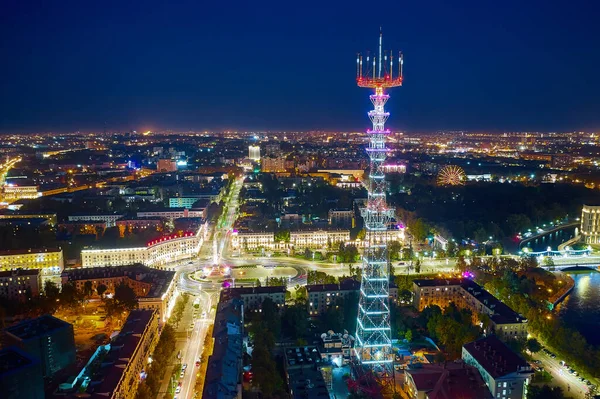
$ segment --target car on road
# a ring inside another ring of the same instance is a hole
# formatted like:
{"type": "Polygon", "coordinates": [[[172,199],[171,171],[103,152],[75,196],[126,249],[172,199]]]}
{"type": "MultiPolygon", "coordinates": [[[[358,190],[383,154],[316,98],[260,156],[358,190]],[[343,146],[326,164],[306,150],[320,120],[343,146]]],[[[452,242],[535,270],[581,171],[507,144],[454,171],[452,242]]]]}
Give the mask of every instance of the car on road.
{"type": "Polygon", "coordinates": [[[179,394],[181,391],[181,386],[178,386],[175,391],[176,394],[179,394]]]}
{"type": "Polygon", "coordinates": [[[185,371],[181,371],[180,376],[180,378],[184,378],[185,374],[185,371]]]}
{"type": "Polygon", "coordinates": [[[185,362],[182,366],[182,370],[185,371],[187,369],[187,365],[185,362]]]}

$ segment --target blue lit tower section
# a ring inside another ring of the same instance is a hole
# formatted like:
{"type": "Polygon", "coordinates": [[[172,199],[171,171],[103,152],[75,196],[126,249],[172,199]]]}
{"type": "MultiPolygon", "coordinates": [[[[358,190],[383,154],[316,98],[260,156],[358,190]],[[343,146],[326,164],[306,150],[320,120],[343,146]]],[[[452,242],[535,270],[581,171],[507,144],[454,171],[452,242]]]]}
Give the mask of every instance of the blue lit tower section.
{"type": "Polygon", "coordinates": [[[386,185],[383,164],[386,157],[386,136],[391,132],[385,129],[385,123],[390,114],[383,109],[389,97],[383,90],[402,85],[402,70],[403,58],[401,52],[395,57],[392,52],[382,52],[382,37],[380,32],[378,53],[372,56],[367,55],[365,60],[360,53],[357,58],[357,86],[375,89],[375,94],[369,96],[374,108],[367,113],[373,124],[372,130],[367,130],[369,141],[366,150],[370,159],[370,171],[368,183],[368,199],[366,207],[361,210],[366,230],[366,244],[363,256],[363,265],[357,324],[355,352],[357,361],[370,369],[381,379],[392,378],[393,374],[392,363],[390,315],[389,304],[389,278],[387,244],[386,236],[388,225],[394,216],[394,209],[387,206],[386,199],[386,185]],[[397,75],[393,72],[395,60],[397,64],[397,75]]]}

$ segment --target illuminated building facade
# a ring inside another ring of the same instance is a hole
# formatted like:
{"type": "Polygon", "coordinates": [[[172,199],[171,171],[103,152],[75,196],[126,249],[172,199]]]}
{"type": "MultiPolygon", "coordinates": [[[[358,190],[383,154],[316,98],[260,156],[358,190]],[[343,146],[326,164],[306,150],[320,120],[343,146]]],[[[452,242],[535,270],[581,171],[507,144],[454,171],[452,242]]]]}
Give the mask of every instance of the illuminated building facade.
{"type": "Polygon", "coordinates": [[[584,205],[582,209],[581,224],[581,233],[583,237],[586,244],[600,244],[600,206],[596,206],[584,205]]]}
{"type": "Polygon", "coordinates": [[[255,146],[251,145],[247,148],[249,148],[249,159],[255,161],[260,161],[260,148],[259,146],[255,146]]]}
{"type": "Polygon", "coordinates": [[[182,236],[164,237],[153,241],[143,247],[81,250],[82,267],[118,266],[131,265],[129,264],[140,263],[150,267],[159,268],[171,268],[173,263],[190,259],[197,255],[202,244],[204,235],[202,230],[197,233],[187,233],[182,236]]]}
{"type": "Polygon", "coordinates": [[[389,97],[383,90],[402,85],[402,54],[398,56],[398,74],[393,77],[393,52],[382,54],[382,36],[380,32],[378,54],[366,57],[366,62],[363,69],[363,56],[359,54],[357,58],[357,83],[359,87],[375,89],[375,94],[369,96],[374,108],[368,115],[374,127],[366,132],[369,138],[367,150],[370,160],[370,171],[367,185],[368,195],[366,207],[361,209],[366,231],[366,243],[363,256],[363,268],[358,309],[355,353],[358,363],[366,368],[370,368],[382,386],[382,390],[393,389],[393,377],[389,299],[389,279],[387,241],[378,239],[381,234],[385,234],[394,215],[394,209],[389,207],[386,202],[386,188],[384,162],[386,158],[386,136],[391,132],[385,129],[385,123],[390,114],[383,109],[389,97]]]}
{"type": "Polygon", "coordinates": [[[14,270],[19,269],[26,269],[28,270],[37,269],[41,270],[42,279],[52,276],[60,276],[64,268],[63,250],[59,249],[32,249],[30,250],[9,250],[0,252],[0,271],[14,270]]]}

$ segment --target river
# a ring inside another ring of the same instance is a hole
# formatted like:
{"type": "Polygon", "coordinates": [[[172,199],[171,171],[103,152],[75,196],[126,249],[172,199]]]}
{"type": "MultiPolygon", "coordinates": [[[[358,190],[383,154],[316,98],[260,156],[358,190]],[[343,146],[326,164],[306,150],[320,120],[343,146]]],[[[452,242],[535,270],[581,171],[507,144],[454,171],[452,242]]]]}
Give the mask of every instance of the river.
{"type": "Polygon", "coordinates": [[[596,345],[600,345],[600,334],[598,334],[598,326],[600,326],[600,273],[595,271],[567,272],[575,281],[575,286],[570,295],[557,307],[557,311],[561,319],[565,321],[567,326],[576,329],[586,338],[589,343],[596,345]]]}

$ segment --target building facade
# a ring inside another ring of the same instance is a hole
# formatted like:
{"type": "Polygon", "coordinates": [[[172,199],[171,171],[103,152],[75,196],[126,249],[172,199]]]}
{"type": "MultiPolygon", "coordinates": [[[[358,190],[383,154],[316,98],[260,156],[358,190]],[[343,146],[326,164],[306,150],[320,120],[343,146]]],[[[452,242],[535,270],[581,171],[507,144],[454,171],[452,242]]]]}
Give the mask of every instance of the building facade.
{"type": "Polygon", "coordinates": [[[15,250],[0,251],[0,270],[5,271],[21,269],[32,270],[40,270],[42,278],[60,276],[64,268],[63,249],[50,248],[45,249],[15,250]]]}
{"type": "Polygon", "coordinates": [[[350,241],[350,234],[349,230],[309,230],[305,231],[291,231],[289,242],[276,242],[273,232],[234,232],[232,235],[232,248],[236,250],[253,251],[261,249],[270,250],[284,250],[289,249],[293,250],[306,249],[319,249],[324,248],[341,243],[346,243],[350,241]]]}
{"type": "Polygon", "coordinates": [[[38,269],[25,270],[19,269],[18,270],[4,271],[0,272],[0,297],[8,299],[12,301],[19,301],[23,302],[39,296],[42,289],[41,271],[38,269]]]}
{"type": "Polygon", "coordinates": [[[328,222],[330,226],[341,228],[354,228],[354,213],[352,210],[332,209],[328,212],[328,222]]]}
{"type": "Polygon", "coordinates": [[[7,344],[16,346],[33,357],[41,361],[42,374],[44,378],[52,378],[55,374],[74,363],[76,359],[75,354],[76,349],[75,347],[73,326],[68,323],[49,315],[45,315],[34,319],[26,320],[16,325],[9,327],[4,330],[4,339],[7,344]]]}
{"type": "Polygon", "coordinates": [[[581,234],[583,237],[586,244],[600,244],[600,206],[596,206],[584,205],[582,209],[581,224],[581,234]]]}
{"type": "Polygon", "coordinates": [[[436,305],[443,309],[453,302],[457,307],[471,310],[474,317],[474,322],[478,322],[477,318],[482,314],[489,316],[490,322],[488,330],[505,339],[525,339],[527,335],[527,319],[517,313],[477,284],[469,279],[418,279],[413,281],[413,305],[420,311],[429,306],[436,305]]]}
{"type": "Polygon", "coordinates": [[[116,287],[123,283],[132,288],[135,293],[138,303],[138,308],[156,310],[161,323],[165,323],[170,316],[178,296],[178,292],[175,277],[175,272],[171,271],[155,269],[140,265],[127,265],[129,266],[84,268],[67,270],[61,276],[63,284],[68,283],[74,284],[78,291],[83,291],[87,281],[91,283],[92,292],[91,298],[99,298],[97,291],[98,286],[103,285],[107,287],[104,296],[114,294],[116,287]]]}
{"type": "Polygon", "coordinates": [[[199,209],[169,208],[162,210],[137,212],[137,217],[142,218],[150,218],[157,217],[172,220],[179,218],[190,217],[206,217],[206,210],[203,208],[199,209]]]}
{"type": "Polygon", "coordinates": [[[91,214],[87,215],[68,215],[68,221],[73,222],[105,222],[107,227],[112,227],[116,226],[116,221],[124,216],[123,214],[91,214]]]}
{"type": "Polygon", "coordinates": [[[164,237],[148,243],[146,247],[102,249],[93,249],[81,250],[82,267],[122,266],[136,263],[140,263],[150,267],[159,268],[171,268],[173,263],[191,259],[197,255],[202,244],[204,235],[200,230],[197,234],[189,233],[183,236],[164,237]]]}
{"type": "Polygon", "coordinates": [[[158,312],[151,310],[132,310],[119,334],[110,345],[110,351],[103,360],[103,377],[100,384],[94,388],[91,398],[96,399],[135,399],[142,374],[147,371],[148,359],[154,350],[160,336],[158,312]]]}
{"type": "Polygon", "coordinates": [[[527,389],[531,379],[533,372],[529,364],[495,336],[492,335],[464,345],[462,351],[462,359],[468,364],[476,368],[484,381],[493,397],[499,399],[525,399],[527,394],[527,389]]]}
{"type": "Polygon", "coordinates": [[[16,347],[13,346],[0,350],[0,391],[3,398],[8,399],[40,398],[44,398],[44,382],[40,360],[23,351],[16,347]]]}
{"type": "Polygon", "coordinates": [[[234,399],[242,399],[242,393],[243,338],[244,315],[243,300],[236,298],[232,298],[218,303],[213,332],[214,344],[213,352],[209,357],[202,397],[207,398],[234,399]]]}
{"type": "Polygon", "coordinates": [[[248,147],[249,151],[249,159],[253,161],[260,161],[261,157],[260,156],[260,146],[255,146],[251,145],[248,147]]]}
{"type": "Polygon", "coordinates": [[[441,363],[439,364],[417,363],[410,366],[404,373],[405,390],[410,399],[494,399],[488,389],[478,372],[474,367],[459,361],[441,363]]]}

